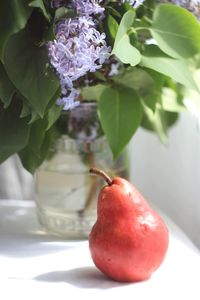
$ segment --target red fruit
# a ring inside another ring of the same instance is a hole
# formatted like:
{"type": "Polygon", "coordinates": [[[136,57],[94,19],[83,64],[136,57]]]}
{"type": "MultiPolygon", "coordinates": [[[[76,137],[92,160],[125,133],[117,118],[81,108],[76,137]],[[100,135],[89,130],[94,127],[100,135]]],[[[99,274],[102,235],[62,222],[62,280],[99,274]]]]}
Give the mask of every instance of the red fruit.
{"type": "Polygon", "coordinates": [[[112,180],[103,172],[92,168],[89,172],[98,174],[104,177],[108,184],[101,191],[99,195],[97,212],[98,216],[97,220],[93,227],[89,236],[89,245],[92,258],[96,267],[109,277],[117,281],[128,282],[145,280],[150,277],[153,272],[160,266],[165,256],[168,246],[168,230],[165,224],[158,214],[152,209],[135,187],[126,180],[121,178],[116,178],[112,180]]]}

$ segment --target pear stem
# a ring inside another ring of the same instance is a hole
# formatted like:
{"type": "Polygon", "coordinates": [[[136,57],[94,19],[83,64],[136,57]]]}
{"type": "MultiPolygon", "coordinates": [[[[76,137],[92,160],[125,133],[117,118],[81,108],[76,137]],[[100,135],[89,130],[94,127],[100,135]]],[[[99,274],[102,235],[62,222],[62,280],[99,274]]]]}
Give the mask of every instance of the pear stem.
{"type": "Polygon", "coordinates": [[[102,177],[108,184],[110,187],[112,184],[112,179],[103,171],[99,169],[95,168],[91,168],[89,171],[90,173],[98,175],[102,177]]]}

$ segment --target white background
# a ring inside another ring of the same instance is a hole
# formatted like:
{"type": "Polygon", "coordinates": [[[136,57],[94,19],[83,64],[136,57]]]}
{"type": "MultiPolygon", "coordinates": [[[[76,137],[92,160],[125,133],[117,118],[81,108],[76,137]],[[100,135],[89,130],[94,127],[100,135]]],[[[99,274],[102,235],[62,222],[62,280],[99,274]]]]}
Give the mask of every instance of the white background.
{"type": "Polygon", "coordinates": [[[196,244],[200,247],[200,132],[197,125],[197,121],[190,113],[184,113],[177,124],[169,131],[169,145],[165,146],[161,144],[157,136],[141,129],[139,129],[132,141],[130,146],[131,158],[131,179],[147,199],[159,206],[172,217],[175,222],[187,233],[196,244]]]}

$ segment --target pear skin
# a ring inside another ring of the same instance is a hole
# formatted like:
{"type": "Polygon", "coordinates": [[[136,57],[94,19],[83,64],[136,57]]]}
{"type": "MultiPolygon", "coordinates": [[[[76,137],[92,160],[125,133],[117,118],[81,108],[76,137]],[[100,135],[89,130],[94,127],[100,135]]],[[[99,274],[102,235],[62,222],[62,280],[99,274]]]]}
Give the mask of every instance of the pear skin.
{"type": "Polygon", "coordinates": [[[106,175],[106,180],[108,184],[101,191],[98,198],[97,216],[97,220],[93,227],[89,236],[89,245],[91,256],[96,267],[106,275],[114,280],[121,282],[134,282],[148,279],[155,270],[160,266],[164,259],[168,248],[169,236],[167,227],[159,215],[152,209],[144,198],[134,186],[126,180],[122,178],[116,178],[112,180],[106,175]]]}

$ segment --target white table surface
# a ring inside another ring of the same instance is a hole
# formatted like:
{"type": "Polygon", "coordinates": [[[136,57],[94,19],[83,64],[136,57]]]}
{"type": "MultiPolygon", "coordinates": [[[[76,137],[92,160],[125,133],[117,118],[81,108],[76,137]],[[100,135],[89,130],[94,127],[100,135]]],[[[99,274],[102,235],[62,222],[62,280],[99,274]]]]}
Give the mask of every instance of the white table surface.
{"type": "Polygon", "coordinates": [[[95,268],[90,257],[87,241],[64,241],[47,235],[43,232],[38,224],[35,212],[35,207],[33,202],[23,201],[0,200],[0,299],[7,300],[54,299],[58,300],[75,299],[122,299],[161,300],[179,300],[183,299],[192,300],[200,300],[200,255],[198,251],[195,247],[177,226],[168,218],[164,217],[170,230],[170,243],[167,256],[161,267],[152,275],[151,279],[144,282],[124,284],[115,282],[108,279],[95,268]]]}

